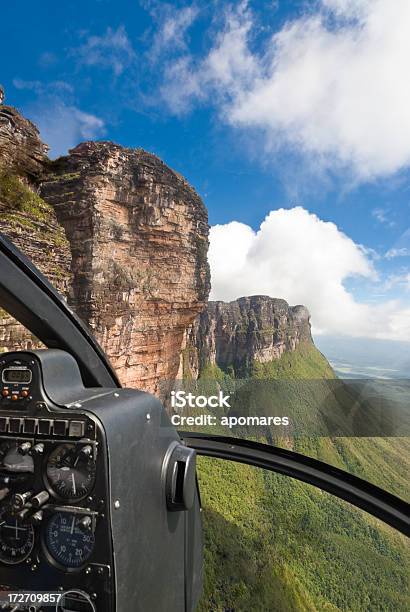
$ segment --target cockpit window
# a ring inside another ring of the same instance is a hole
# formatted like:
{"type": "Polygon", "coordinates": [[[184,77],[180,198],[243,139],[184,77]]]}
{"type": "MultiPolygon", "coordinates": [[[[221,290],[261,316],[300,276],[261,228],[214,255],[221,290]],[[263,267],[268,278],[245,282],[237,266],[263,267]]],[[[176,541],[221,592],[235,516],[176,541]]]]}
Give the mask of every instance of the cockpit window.
{"type": "Polygon", "coordinates": [[[203,507],[204,533],[206,546],[204,595],[198,609],[202,612],[210,610],[334,610],[338,609],[359,610],[405,610],[409,604],[408,575],[410,567],[410,555],[406,538],[389,527],[349,504],[311,486],[281,475],[234,463],[202,457],[199,464],[199,475],[203,507]]]}

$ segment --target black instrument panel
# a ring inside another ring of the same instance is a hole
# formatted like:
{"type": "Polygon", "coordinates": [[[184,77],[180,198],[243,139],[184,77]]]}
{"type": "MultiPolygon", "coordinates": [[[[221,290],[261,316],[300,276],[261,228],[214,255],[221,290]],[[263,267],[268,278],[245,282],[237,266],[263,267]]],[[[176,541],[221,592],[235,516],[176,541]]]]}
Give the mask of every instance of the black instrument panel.
{"type": "MultiPolygon", "coordinates": [[[[58,349],[0,354],[0,513],[5,512],[0,524],[0,609],[3,591],[63,593],[61,612],[147,612],[177,612],[194,609],[202,585],[202,543],[200,509],[196,487],[194,455],[180,444],[180,438],[159,400],[153,396],[138,390],[107,387],[85,387],[78,364],[72,355],[58,349]],[[3,377],[3,371],[21,367],[30,374],[3,377]],[[185,478],[171,479],[178,466],[185,478]]],[[[44,612],[51,607],[31,603],[16,610],[44,612]]]]}
{"type": "MultiPolygon", "coordinates": [[[[105,612],[115,610],[111,540],[109,518],[108,474],[104,433],[97,418],[76,406],[70,410],[54,404],[43,387],[40,365],[35,358],[29,359],[17,353],[4,357],[0,363],[0,589],[12,591],[29,590],[71,593],[64,603],[64,609],[72,611],[105,612]]],[[[29,609],[44,610],[40,605],[29,609]]]]}

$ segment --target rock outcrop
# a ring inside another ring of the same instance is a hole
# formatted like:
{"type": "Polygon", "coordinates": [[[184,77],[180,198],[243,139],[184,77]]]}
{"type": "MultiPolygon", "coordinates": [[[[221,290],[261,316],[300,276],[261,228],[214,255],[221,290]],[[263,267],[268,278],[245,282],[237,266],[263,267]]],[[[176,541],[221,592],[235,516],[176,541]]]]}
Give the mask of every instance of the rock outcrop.
{"type": "MultiPolygon", "coordinates": [[[[38,191],[42,176],[47,166],[47,147],[41,141],[37,128],[12,107],[0,105],[0,231],[7,236],[27,255],[58,289],[63,295],[67,295],[71,283],[70,264],[70,248],[63,229],[58,222],[53,208],[40,197],[38,191]]],[[[9,350],[38,347],[42,344],[25,329],[3,311],[0,311],[0,351],[5,347],[9,350]]]]}
{"type": "MultiPolygon", "coordinates": [[[[47,147],[41,142],[37,128],[12,107],[0,105],[0,229],[25,253],[68,299],[72,307],[91,328],[115,367],[123,384],[155,391],[160,379],[176,377],[179,368],[181,347],[185,332],[206,303],[210,286],[207,257],[208,241],[207,212],[200,198],[184,179],[156,157],[140,149],[127,149],[111,143],[82,143],[68,155],[51,163],[47,157],[47,147]]],[[[36,344],[36,339],[3,312],[0,316],[0,347],[19,348],[36,344]]]]}
{"type": "Polygon", "coordinates": [[[43,172],[44,166],[47,159],[48,146],[41,142],[38,130],[34,124],[25,118],[13,107],[0,104],[0,165],[9,171],[25,177],[32,183],[37,181],[43,172]]]}
{"type": "Polygon", "coordinates": [[[71,302],[77,313],[91,328],[108,355],[124,385],[156,391],[159,379],[171,379],[176,377],[184,332],[204,306],[209,292],[209,273],[207,260],[208,238],[207,212],[200,198],[184,179],[165,165],[159,158],[142,150],[127,149],[108,142],[85,142],[51,165],[51,173],[42,182],[41,195],[55,210],[59,221],[64,228],[71,247],[73,280],[71,302]]]}
{"type": "Polygon", "coordinates": [[[313,347],[308,310],[303,306],[290,307],[285,300],[264,296],[243,297],[228,303],[219,301],[209,302],[206,309],[198,316],[186,335],[183,356],[183,371],[195,377],[208,364],[214,364],[225,370],[231,368],[237,374],[242,374],[248,370],[253,361],[264,363],[280,358],[285,351],[294,352],[301,343],[310,343],[313,347]]]}

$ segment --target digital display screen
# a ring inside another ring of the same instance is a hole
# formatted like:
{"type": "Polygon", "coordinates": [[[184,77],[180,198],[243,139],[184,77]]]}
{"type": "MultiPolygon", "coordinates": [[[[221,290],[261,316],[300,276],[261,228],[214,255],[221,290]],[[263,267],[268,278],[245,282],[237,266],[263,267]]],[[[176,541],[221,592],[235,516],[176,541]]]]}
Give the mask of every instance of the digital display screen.
{"type": "Polygon", "coordinates": [[[26,384],[31,382],[32,374],[29,369],[4,369],[2,379],[4,383],[26,383],[26,384]]]}

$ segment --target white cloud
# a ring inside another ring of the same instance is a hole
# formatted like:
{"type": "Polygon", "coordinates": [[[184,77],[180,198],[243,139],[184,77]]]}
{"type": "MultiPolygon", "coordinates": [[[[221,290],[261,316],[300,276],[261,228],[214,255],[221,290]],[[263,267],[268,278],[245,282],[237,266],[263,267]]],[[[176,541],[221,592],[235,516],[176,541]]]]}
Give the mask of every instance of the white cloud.
{"type": "Polygon", "coordinates": [[[387,259],[393,259],[399,257],[410,257],[410,249],[404,247],[402,248],[392,248],[387,251],[385,255],[386,260],[387,259]]]}
{"type": "Polygon", "coordinates": [[[322,167],[334,169],[348,169],[359,180],[370,180],[392,174],[410,165],[410,82],[408,75],[410,56],[410,1],[400,0],[319,0],[316,9],[286,24],[267,41],[257,54],[253,48],[253,35],[259,32],[246,1],[227,10],[224,28],[214,38],[214,43],[208,54],[199,60],[189,56],[181,57],[177,63],[166,68],[166,81],[161,92],[171,109],[178,113],[185,111],[194,103],[207,98],[216,104],[225,120],[235,127],[260,130],[265,138],[265,150],[271,153],[284,146],[302,153],[322,167]]]}
{"type": "Polygon", "coordinates": [[[160,12],[158,6],[152,13],[153,17],[159,22],[159,26],[152,43],[149,53],[151,60],[156,60],[162,54],[166,52],[172,52],[186,48],[186,43],[185,39],[188,30],[198,16],[199,11],[197,7],[193,5],[184,7],[178,10],[174,5],[164,4],[160,12]]]}
{"type": "Polygon", "coordinates": [[[393,227],[395,226],[395,222],[391,219],[391,215],[390,211],[381,208],[377,208],[372,210],[372,216],[380,223],[388,226],[389,227],[393,227]]]}
{"type": "Polygon", "coordinates": [[[93,35],[88,37],[85,43],[79,47],[72,50],[72,54],[76,57],[80,65],[91,66],[96,66],[111,69],[116,77],[121,75],[124,71],[135,59],[135,53],[124,26],[120,26],[115,30],[109,27],[106,31],[104,35],[100,36],[93,35]]]}
{"type": "Polygon", "coordinates": [[[50,146],[50,157],[56,157],[66,154],[69,149],[77,145],[79,142],[96,138],[104,134],[104,121],[92,114],[83,111],[74,106],[65,105],[62,101],[54,100],[45,111],[43,106],[35,108],[31,114],[32,118],[39,127],[42,139],[50,146]]]}
{"type": "Polygon", "coordinates": [[[71,84],[61,80],[46,82],[36,80],[28,81],[17,77],[13,80],[13,84],[16,89],[32,91],[36,96],[36,100],[25,108],[25,112],[34,122],[39,127],[42,139],[50,148],[50,157],[56,157],[67,154],[68,150],[84,140],[90,140],[102,136],[105,132],[105,124],[103,120],[95,115],[82,110],[75,104],[74,88],[71,84]]]}
{"type": "Polygon", "coordinates": [[[38,60],[38,64],[39,64],[41,68],[48,68],[57,63],[58,59],[55,53],[51,52],[42,52],[38,60]]]}
{"type": "Polygon", "coordinates": [[[213,92],[225,99],[241,93],[246,84],[251,84],[258,74],[258,65],[256,60],[248,50],[247,41],[252,25],[251,21],[247,17],[247,2],[240,2],[235,10],[227,8],[225,18],[226,25],[215,37],[215,43],[207,56],[198,63],[190,55],[186,54],[166,66],[166,77],[161,89],[162,96],[172,111],[178,114],[187,112],[195,101],[204,100],[213,92]]]}
{"type": "Polygon", "coordinates": [[[74,89],[72,85],[62,80],[53,81],[46,83],[38,80],[32,81],[28,81],[17,77],[13,79],[14,87],[19,90],[27,90],[35,92],[38,96],[43,95],[49,95],[70,94],[74,92],[74,89]]]}
{"type": "Polygon", "coordinates": [[[368,282],[377,282],[378,278],[372,262],[363,248],[340,231],[334,223],[324,221],[300,207],[289,209],[281,209],[270,212],[256,233],[247,225],[236,222],[211,227],[209,256],[212,278],[211,299],[232,300],[244,295],[261,294],[284,298],[291,304],[305,304],[311,312],[314,332],[351,336],[410,340],[410,306],[397,300],[390,300],[374,305],[358,302],[345,286],[346,280],[352,277],[360,277],[368,282]]]}
{"type": "Polygon", "coordinates": [[[322,0],[323,6],[338,15],[343,17],[357,19],[363,19],[369,11],[370,4],[374,0],[322,0]]]}
{"type": "Polygon", "coordinates": [[[391,275],[386,281],[384,286],[386,290],[390,290],[396,287],[403,289],[406,291],[410,291],[410,272],[405,272],[391,275]]]}

